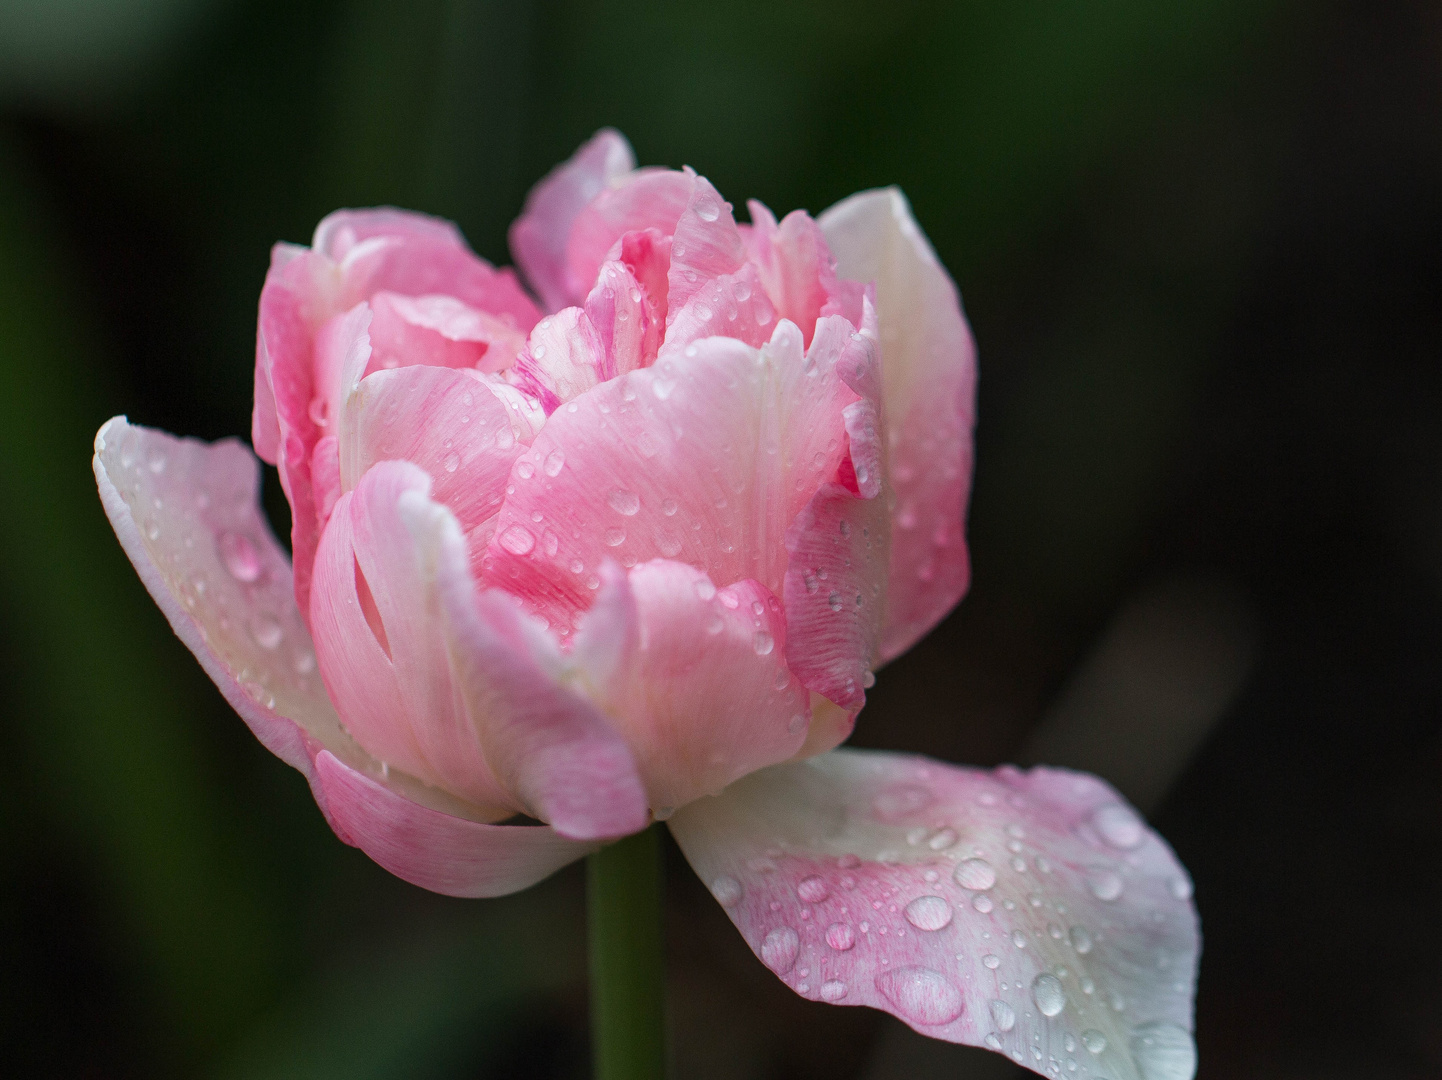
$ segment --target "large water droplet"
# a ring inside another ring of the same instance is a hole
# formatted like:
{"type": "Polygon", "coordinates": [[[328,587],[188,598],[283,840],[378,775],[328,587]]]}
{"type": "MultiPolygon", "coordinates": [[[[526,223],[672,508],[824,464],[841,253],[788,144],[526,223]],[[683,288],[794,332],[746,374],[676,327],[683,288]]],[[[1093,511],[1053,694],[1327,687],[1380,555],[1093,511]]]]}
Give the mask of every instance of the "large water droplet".
{"type": "Polygon", "coordinates": [[[1000,958],[993,954],[988,954],[982,957],[982,964],[990,970],[994,970],[998,968],[1000,964],[1000,958]]]}
{"type": "Polygon", "coordinates": [[[615,512],[624,516],[633,516],[640,510],[640,498],[636,493],[617,488],[612,490],[608,497],[608,504],[615,512]]]}
{"type": "Polygon", "coordinates": [[[825,881],[820,876],[810,876],[801,881],[797,887],[797,893],[800,899],[807,903],[817,903],[825,899],[829,894],[829,889],[825,881]]]}
{"type": "Polygon", "coordinates": [[[854,932],[849,924],[837,922],[832,924],[827,928],[825,936],[827,944],[833,949],[840,951],[848,951],[854,946],[855,942],[854,932]]]}
{"type": "Polygon", "coordinates": [[[704,222],[715,222],[719,216],[719,209],[714,199],[708,195],[697,199],[694,205],[695,214],[704,222]]]}
{"type": "Polygon", "coordinates": [[[1190,1034],[1179,1026],[1164,1022],[1153,1022],[1134,1028],[1130,1042],[1132,1055],[1144,1080],[1193,1080],[1197,1067],[1197,1054],[1195,1044],[1190,1034]]]}
{"type": "Polygon", "coordinates": [[[757,631],[753,636],[753,649],[758,656],[765,656],[771,653],[774,648],[774,638],[769,632],[763,631],[757,631]]]}
{"type": "Polygon", "coordinates": [[[1105,1050],[1108,1044],[1105,1035],[1096,1029],[1088,1029],[1082,1033],[1081,1038],[1083,1044],[1089,1052],[1095,1055],[1100,1054],[1105,1050]]]}
{"type": "Polygon", "coordinates": [[[457,471],[461,463],[460,455],[454,451],[450,451],[444,455],[443,462],[443,467],[447,473],[453,473],[457,471]]]}
{"type": "MultiPolygon", "coordinates": [[[[940,829],[928,842],[928,847],[935,851],[942,851],[954,845],[958,839],[957,833],[952,829],[948,827],[940,829]]],[[[872,679],[874,684],[874,675],[872,679]]]]}
{"type": "Polygon", "coordinates": [[[219,535],[217,542],[220,556],[229,573],[237,580],[243,583],[254,583],[261,575],[262,565],[259,555],[251,541],[245,536],[229,532],[224,532],[219,535]]]}
{"type": "Polygon", "coordinates": [[[711,887],[712,894],[723,907],[731,907],[739,901],[743,893],[743,888],[737,880],[729,876],[721,876],[714,880],[711,887]]]}
{"type": "Polygon", "coordinates": [[[822,999],[828,1002],[835,1002],[845,998],[848,992],[847,984],[839,980],[828,980],[821,985],[819,992],[822,999]]]}
{"type": "Polygon", "coordinates": [[[972,905],[975,910],[982,914],[989,914],[994,908],[994,903],[989,895],[985,893],[978,893],[972,897],[972,905]]]}
{"type": "Polygon", "coordinates": [[[784,974],[790,970],[794,964],[799,950],[799,938],[797,932],[789,927],[780,927],[769,932],[763,940],[761,948],[761,957],[766,966],[779,975],[784,974]]]}
{"type": "Polygon", "coordinates": [[[549,476],[554,477],[558,475],[564,466],[565,459],[563,451],[559,449],[553,449],[544,460],[543,467],[544,472],[549,476]]]}
{"type": "Polygon", "coordinates": [[[283,629],[279,622],[267,615],[258,615],[252,624],[252,634],[259,645],[263,648],[269,650],[277,648],[283,640],[283,629]]]}
{"type": "Polygon", "coordinates": [[[1084,926],[1077,925],[1072,927],[1069,932],[1070,941],[1077,952],[1082,955],[1088,954],[1094,946],[1093,938],[1084,926]]]}
{"type": "Polygon", "coordinates": [[[532,533],[523,526],[514,524],[509,526],[500,534],[499,541],[502,547],[513,554],[520,556],[526,555],[534,548],[535,539],[532,533]]]}
{"type": "Polygon", "coordinates": [[[1090,888],[1094,896],[1103,901],[1111,901],[1120,896],[1123,890],[1123,882],[1117,874],[1109,870],[1099,869],[1089,872],[1087,879],[1090,888]]]}
{"type": "Polygon", "coordinates": [[[1065,991],[1059,979],[1052,974],[1044,973],[1037,976],[1032,983],[1032,996],[1042,1014],[1047,1017],[1054,1017],[1063,1011],[1066,1003],[1065,991]]]}
{"type": "Polygon", "coordinates": [[[989,1009],[995,1025],[1003,1033],[1009,1032],[1015,1027],[1016,1021],[1015,1011],[1011,1005],[999,999],[994,999],[989,1002],[989,1009]]]}
{"type": "Polygon", "coordinates": [[[516,462],[515,469],[516,474],[522,479],[530,479],[535,474],[535,466],[531,461],[525,458],[521,458],[516,462]]]}
{"type": "Polygon", "coordinates": [[[607,529],[604,535],[604,540],[607,545],[614,547],[618,546],[624,542],[626,538],[625,530],[618,527],[613,527],[607,529]]]}
{"type": "Polygon", "coordinates": [[[955,882],[964,888],[980,891],[990,890],[997,880],[996,870],[986,861],[979,858],[965,859],[957,865],[953,875],[955,882]]]}
{"type": "Polygon", "coordinates": [[[952,921],[953,911],[950,904],[943,897],[928,895],[914,899],[904,909],[904,916],[910,924],[920,930],[927,931],[937,931],[946,927],[952,921]]]}
{"type": "Polygon", "coordinates": [[[919,1025],[930,1026],[948,1023],[960,1016],[963,1010],[963,999],[957,988],[940,973],[924,967],[906,967],[883,972],[875,978],[876,987],[904,1018],[919,1025]]]}
{"type": "Polygon", "coordinates": [[[1145,837],[1145,826],[1131,809],[1119,804],[1109,804],[1098,809],[1092,816],[1092,825],[1105,842],[1114,847],[1125,849],[1136,847],[1145,837]]]}

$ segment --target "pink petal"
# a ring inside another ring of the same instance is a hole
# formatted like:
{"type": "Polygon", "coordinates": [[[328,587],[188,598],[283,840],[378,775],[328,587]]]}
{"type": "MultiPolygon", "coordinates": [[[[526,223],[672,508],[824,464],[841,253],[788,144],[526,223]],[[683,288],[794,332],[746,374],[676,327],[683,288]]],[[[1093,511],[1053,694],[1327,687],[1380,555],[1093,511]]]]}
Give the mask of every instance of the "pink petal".
{"type": "Polygon", "coordinates": [[[745,236],[750,261],[757,267],[763,287],[775,305],[780,317],[789,319],[801,327],[808,344],[817,319],[825,314],[840,313],[854,324],[859,324],[861,316],[859,296],[851,283],[842,284],[837,281],[834,260],[819,226],[804,210],[792,211],[778,225],[770,210],[759,201],[751,200],[747,203],[753,225],[745,236]]]}
{"type": "Polygon", "coordinates": [[[664,328],[656,320],[653,308],[629,266],[621,260],[610,260],[602,266],[597,282],[585,301],[585,313],[601,344],[603,350],[599,380],[603,381],[647,365],[659,347],[664,328]]]}
{"type": "Polygon", "coordinates": [[[740,776],[791,757],[806,739],[808,694],[786,669],[785,621],[777,598],[755,581],[741,581],[719,591],[704,573],[682,563],[658,560],[638,565],[625,575],[612,563],[606,565],[610,579],[583,621],[570,656],[585,674],[590,696],[608,715],[633,749],[652,807],[659,816],[702,795],[715,793],[740,776]]]}
{"type": "Polygon", "coordinates": [[[582,307],[568,307],[541,320],[532,331],[529,341],[512,369],[511,377],[518,388],[539,400],[547,413],[601,382],[606,364],[606,350],[602,339],[582,307]]]}
{"type": "Polygon", "coordinates": [[[623,135],[611,129],[602,129],[570,157],[534,186],[527,197],[522,215],[510,226],[509,245],[518,266],[549,311],[579,302],[585,287],[573,292],[566,274],[567,245],[576,216],[603,191],[635,169],[635,158],[623,135]]]}
{"type": "Polygon", "coordinates": [[[452,679],[446,643],[438,614],[437,581],[425,568],[397,507],[407,491],[429,492],[430,479],[420,468],[407,462],[387,461],[370,468],[356,488],[339,499],[319,547],[313,586],[311,620],[320,672],[348,731],[372,756],[481,808],[481,816],[493,819],[519,809],[492,772],[452,679]]]}
{"type": "Polygon", "coordinates": [[[686,301],[709,281],[739,271],[745,263],[747,255],[746,246],[734,221],[731,207],[704,177],[695,176],[685,209],[674,225],[668,278],[668,306],[673,313],[685,305],[686,301]]]}
{"type": "Polygon", "coordinates": [[[683,307],[671,309],[671,322],[666,331],[664,348],[672,353],[698,340],[719,335],[734,338],[758,348],[769,340],[777,324],[777,314],[760,282],[755,268],[748,264],[736,272],[709,280],[691,294],[683,307]]]}
{"type": "Polygon", "coordinates": [[[524,346],[526,335],[498,317],[470,308],[451,296],[410,297],[383,291],[369,300],[375,315],[370,330],[374,353],[371,370],[387,369],[417,364],[457,368],[474,368],[492,373],[510,366],[524,346]]]}
{"type": "Polygon", "coordinates": [[[531,815],[548,822],[560,835],[582,840],[618,837],[641,829],[649,819],[645,793],[633,758],[623,739],[591,704],[558,683],[560,654],[554,639],[528,625],[512,598],[495,590],[477,593],[470,575],[465,541],[453,515],[416,492],[403,505],[407,523],[440,587],[440,623],[445,629],[460,691],[497,775],[531,815]]]}
{"type": "Polygon", "coordinates": [[[785,534],[792,521],[823,481],[834,475],[845,446],[840,411],[856,397],[842,380],[834,353],[803,354],[799,329],[783,322],[760,352],[732,339],[710,338],[596,388],[558,409],[514,467],[512,485],[483,562],[484,580],[521,596],[556,626],[573,626],[577,614],[589,606],[599,567],[607,557],[628,566],[656,558],[675,559],[696,566],[722,585],[752,578],[779,594],[786,568],[785,534]]]}
{"type": "Polygon", "coordinates": [[[317,225],[312,250],[337,265],[342,282],[337,307],[346,309],[382,290],[412,296],[449,295],[471,308],[498,317],[520,331],[528,331],[540,314],[521,288],[512,269],[494,267],[471,252],[460,232],[451,222],[408,211],[382,208],[335,211],[317,225]]]}
{"type": "Polygon", "coordinates": [[[625,233],[613,246],[609,258],[624,264],[633,276],[642,295],[642,303],[647,319],[646,332],[642,342],[642,362],[639,366],[648,366],[655,358],[667,331],[668,307],[668,280],[672,238],[653,228],[625,233]]]}
{"type": "Polygon", "coordinates": [[[1104,782],[1086,774],[1043,768],[986,772],[893,753],[836,750],[810,761],[763,770],[679,811],[669,824],[685,854],[765,964],[801,995],[814,1000],[879,1007],[931,1037],[999,1050],[1039,1074],[1068,1076],[1072,1060],[1086,1067],[1086,1076],[1191,1078],[1196,1054],[1190,1037],[1199,936],[1189,879],[1169,848],[1104,782]],[[1173,1071],[1154,1071],[1161,1047],[1172,1054],[1173,1071]]]}
{"type": "Polygon", "coordinates": [[[838,260],[838,272],[851,280],[876,282],[891,482],[895,490],[887,625],[883,640],[883,657],[889,659],[906,650],[952,608],[969,584],[969,562],[963,533],[966,505],[970,490],[976,370],[974,345],[954,285],[913,218],[904,196],[895,188],[856,194],[826,211],[818,222],[838,260]]]}
{"type": "Polygon", "coordinates": [[[450,508],[468,533],[493,517],[499,509],[514,459],[535,430],[497,391],[502,385],[476,372],[435,367],[417,366],[375,372],[365,377],[348,397],[342,419],[342,488],[352,490],[373,465],[386,460],[406,460],[422,467],[433,480],[432,497],[450,508]]]}
{"type": "Polygon", "coordinates": [[[600,267],[612,254],[612,248],[628,233],[654,229],[667,238],[673,233],[690,200],[696,179],[694,173],[659,169],[639,169],[600,193],[575,217],[567,247],[567,294],[576,304],[594,284],[600,267]]]}
{"type": "Polygon", "coordinates": [[[330,823],[344,841],[360,847],[395,874],[424,887],[454,895],[493,896],[525,888],[593,847],[562,839],[550,829],[483,825],[463,817],[469,809],[393,770],[382,783],[379,765],[344,732],[318,675],[309,634],[296,609],[287,558],[271,534],[258,505],[259,471],[254,456],[235,439],[208,444],[134,426],[117,416],[97,433],[94,466],[103,506],[127,555],[174,629],[264,746],[306,776],[330,823]]]}

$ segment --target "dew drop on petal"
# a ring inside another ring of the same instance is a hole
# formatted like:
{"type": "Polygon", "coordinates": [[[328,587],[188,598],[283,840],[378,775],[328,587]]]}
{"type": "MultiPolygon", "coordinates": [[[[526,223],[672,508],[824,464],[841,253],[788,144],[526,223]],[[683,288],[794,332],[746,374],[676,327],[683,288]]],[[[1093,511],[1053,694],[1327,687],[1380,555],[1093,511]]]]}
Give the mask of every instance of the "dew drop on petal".
{"type": "Polygon", "coordinates": [[[905,967],[881,972],[875,979],[876,988],[906,1020],[925,1026],[936,1026],[954,1021],[963,1012],[963,999],[957,988],[940,973],[924,967],[905,967]]]}
{"type": "Polygon", "coordinates": [[[612,527],[607,529],[604,535],[604,540],[607,545],[613,547],[618,546],[624,542],[626,538],[625,530],[618,527],[612,527]]]}
{"type": "Polygon", "coordinates": [[[778,975],[787,973],[794,965],[799,949],[799,937],[796,931],[789,927],[780,927],[768,932],[761,945],[761,957],[766,966],[778,975]]]}
{"type": "Polygon", "coordinates": [[[953,874],[955,882],[964,888],[980,891],[990,890],[995,884],[997,879],[996,870],[985,860],[979,858],[965,859],[958,864],[953,874]]]}
{"type": "Polygon", "coordinates": [[[982,957],[982,962],[985,967],[991,970],[997,969],[1000,964],[1000,958],[993,954],[987,954],[982,957]]]}
{"type": "Polygon", "coordinates": [[[758,656],[764,656],[770,654],[774,648],[774,638],[769,632],[763,631],[757,631],[753,637],[753,649],[758,656]]]}
{"type": "Polygon", "coordinates": [[[1087,878],[1089,886],[1094,896],[1103,901],[1111,901],[1117,899],[1123,891],[1123,882],[1117,874],[1109,870],[1099,869],[1089,873],[1087,878]]]}
{"type": "Polygon", "coordinates": [[[802,901],[809,903],[816,903],[825,899],[829,894],[829,889],[824,880],[818,876],[810,876],[801,881],[797,887],[797,894],[802,901]]]}
{"type": "Polygon", "coordinates": [[[972,905],[975,910],[982,914],[989,914],[994,908],[994,903],[990,897],[984,893],[977,893],[972,900],[972,905]]]}
{"type": "Polygon", "coordinates": [[[822,999],[828,1002],[835,1002],[845,998],[848,992],[848,988],[845,982],[835,979],[824,981],[819,990],[822,999]]]}
{"type": "Polygon", "coordinates": [[[558,475],[564,466],[565,459],[563,451],[559,449],[553,449],[544,460],[543,467],[544,472],[549,476],[554,477],[558,475]]]}
{"type": "Polygon", "coordinates": [[[1092,825],[1105,842],[1114,847],[1124,849],[1135,848],[1145,837],[1145,827],[1135,813],[1125,806],[1118,804],[1108,804],[1096,810],[1091,819],[1092,825]]]}
{"type": "Polygon", "coordinates": [[[1004,1033],[1009,1032],[1015,1027],[1016,1021],[1015,1011],[1011,1005],[1001,999],[992,999],[989,1003],[989,1009],[994,1023],[999,1030],[1004,1033]]]}
{"type": "Polygon", "coordinates": [[[743,891],[741,884],[733,877],[723,875],[714,880],[711,887],[711,891],[716,900],[724,907],[730,907],[736,904],[741,898],[743,891]]]}
{"type": "Polygon", "coordinates": [[[223,532],[218,536],[218,548],[223,562],[231,576],[243,583],[253,583],[259,578],[262,568],[261,560],[252,542],[246,537],[237,533],[223,532]]]}
{"type": "Polygon", "coordinates": [[[513,554],[520,556],[526,555],[534,548],[535,542],[534,535],[523,526],[514,524],[509,526],[500,534],[499,541],[502,547],[513,554]]]}
{"type": "Polygon", "coordinates": [[[442,464],[447,473],[454,473],[459,469],[461,462],[459,454],[453,450],[445,454],[442,464]]]}
{"type": "Polygon", "coordinates": [[[615,512],[624,516],[634,516],[640,510],[640,499],[636,493],[617,488],[612,490],[608,497],[608,504],[615,512]]]}
{"type": "Polygon", "coordinates": [[[953,911],[950,903],[940,896],[928,895],[913,899],[904,909],[904,916],[910,924],[920,930],[932,932],[945,928],[952,921],[953,911]]]}
{"type": "Polygon", "coordinates": [[[1088,1029],[1081,1034],[1082,1043],[1090,1053],[1095,1055],[1104,1052],[1108,1044],[1105,1035],[1096,1029],[1088,1029]]]}
{"type": "Polygon", "coordinates": [[[1193,1080],[1197,1065],[1197,1053],[1195,1044],[1190,1034],[1179,1026],[1164,1022],[1154,1022],[1138,1026],[1133,1032],[1130,1042],[1132,1054],[1143,1080],[1193,1080]]]}
{"type": "Polygon", "coordinates": [[[1094,945],[1091,934],[1083,926],[1077,925],[1070,928],[1069,937],[1075,951],[1083,956],[1090,953],[1094,945]]]}
{"type": "Polygon", "coordinates": [[[515,473],[522,479],[530,479],[535,474],[535,466],[530,460],[523,458],[518,460],[515,466],[515,473]]]}
{"type": "Polygon", "coordinates": [[[1032,983],[1032,996],[1038,1008],[1045,1017],[1053,1017],[1062,1012],[1066,1003],[1065,991],[1059,979],[1052,974],[1044,973],[1037,976],[1032,983]]]}
{"type": "Polygon", "coordinates": [[[848,951],[854,946],[855,942],[854,932],[849,924],[837,922],[830,925],[827,929],[825,936],[828,946],[837,951],[848,951]]]}
{"type": "Polygon", "coordinates": [[[279,622],[267,615],[259,615],[252,624],[252,634],[258,644],[264,649],[272,650],[278,647],[283,639],[283,629],[279,622]]]}

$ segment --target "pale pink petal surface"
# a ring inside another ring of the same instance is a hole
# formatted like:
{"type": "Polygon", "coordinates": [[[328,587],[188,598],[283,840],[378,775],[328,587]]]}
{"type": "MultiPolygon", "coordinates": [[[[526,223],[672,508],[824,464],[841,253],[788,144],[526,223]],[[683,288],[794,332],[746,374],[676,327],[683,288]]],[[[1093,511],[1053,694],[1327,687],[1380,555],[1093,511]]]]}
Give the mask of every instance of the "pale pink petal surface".
{"type": "Polygon", "coordinates": [[[761,767],[788,759],[805,740],[809,713],[807,692],[786,668],[785,624],[779,601],[765,587],[748,579],[720,589],[701,571],[682,563],[655,559],[624,573],[607,563],[608,580],[576,636],[572,655],[590,699],[600,705],[634,750],[653,809],[661,815],[704,794],[714,794],[735,779],[761,767]]]}
{"type": "Polygon", "coordinates": [[[567,275],[566,255],[573,222],[583,209],[606,188],[636,168],[634,156],[624,136],[612,129],[602,129],[570,157],[534,186],[528,196],[521,216],[513,223],[509,236],[510,249],[527,280],[551,312],[578,301],[585,285],[574,291],[567,275]]]}
{"type": "Polygon", "coordinates": [[[669,239],[690,202],[696,180],[695,173],[643,167],[604,189],[575,217],[567,243],[567,278],[570,303],[578,303],[595,281],[600,268],[627,234],[653,230],[669,239]]]}
{"type": "Polygon", "coordinates": [[[889,659],[908,649],[953,607],[968,587],[970,569],[964,537],[965,510],[970,490],[976,373],[974,344],[952,281],[913,218],[903,194],[893,188],[856,194],[827,210],[818,220],[844,278],[876,284],[890,473],[896,504],[893,520],[888,620],[882,643],[883,657],[889,659]]]}
{"type": "Polygon", "coordinates": [[[495,773],[531,815],[549,822],[561,835],[583,840],[620,837],[644,827],[648,819],[647,800],[634,758],[621,736],[591,702],[557,682],[561,662],[558,648],[546,633],[528,625],[513,598],[496,590],[476,591],[470,573],[465,542],[454,516],[415,488],[403,511],[428,571],[439,584],[439,609],[432,612],[434,628],[445,633],[459,689],[495,773]]]}
{"type": "Polygon", "coordinates": [[[547,827],[495,826],[469,819],[472,809],[392,769],[383,779],[381,764],[363,750],[342,727],[321,682],[309,634],[296,609],[288,562],[259,510],[259,463],[237,440],[208,444],[130,425],[118,416],[97,433],[94,466],[103,506],[127,555],[173,628],[262,743],[305,776],[336,834],[411,883],[454,895],[495,896],[523,889],[591,850],[593,846],[566,840],[547,827]]]}
{"type": "Polygon", "coordinates": [[[838,749],[809,761],[763,770],[677,812],[669,824],[687,857],[764,963],[798,994],[824,1003],[868,1005],[892,1013],[927,1036],[999,1050],[1038,1074],[1109,1080],[1189,1080],[1195,1067],[1192,999],[1200,941],[1189,879],[1168,847],[1105,782],[1065,770],[968,769],[910,756],[838,749]]]}

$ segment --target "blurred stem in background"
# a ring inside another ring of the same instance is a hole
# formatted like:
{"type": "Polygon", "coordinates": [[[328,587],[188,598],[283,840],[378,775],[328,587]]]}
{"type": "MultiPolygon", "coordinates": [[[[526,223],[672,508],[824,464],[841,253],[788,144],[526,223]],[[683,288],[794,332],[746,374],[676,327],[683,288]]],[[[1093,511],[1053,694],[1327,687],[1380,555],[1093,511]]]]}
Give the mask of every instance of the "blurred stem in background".
{"type": "Polygon", "coordinates": [[[661,842],[656,825],[610,845],[589,856],[587,864],[588,927],[594,1074],[597,1080],[662,1080],[666,1071],[661,842]]]}

